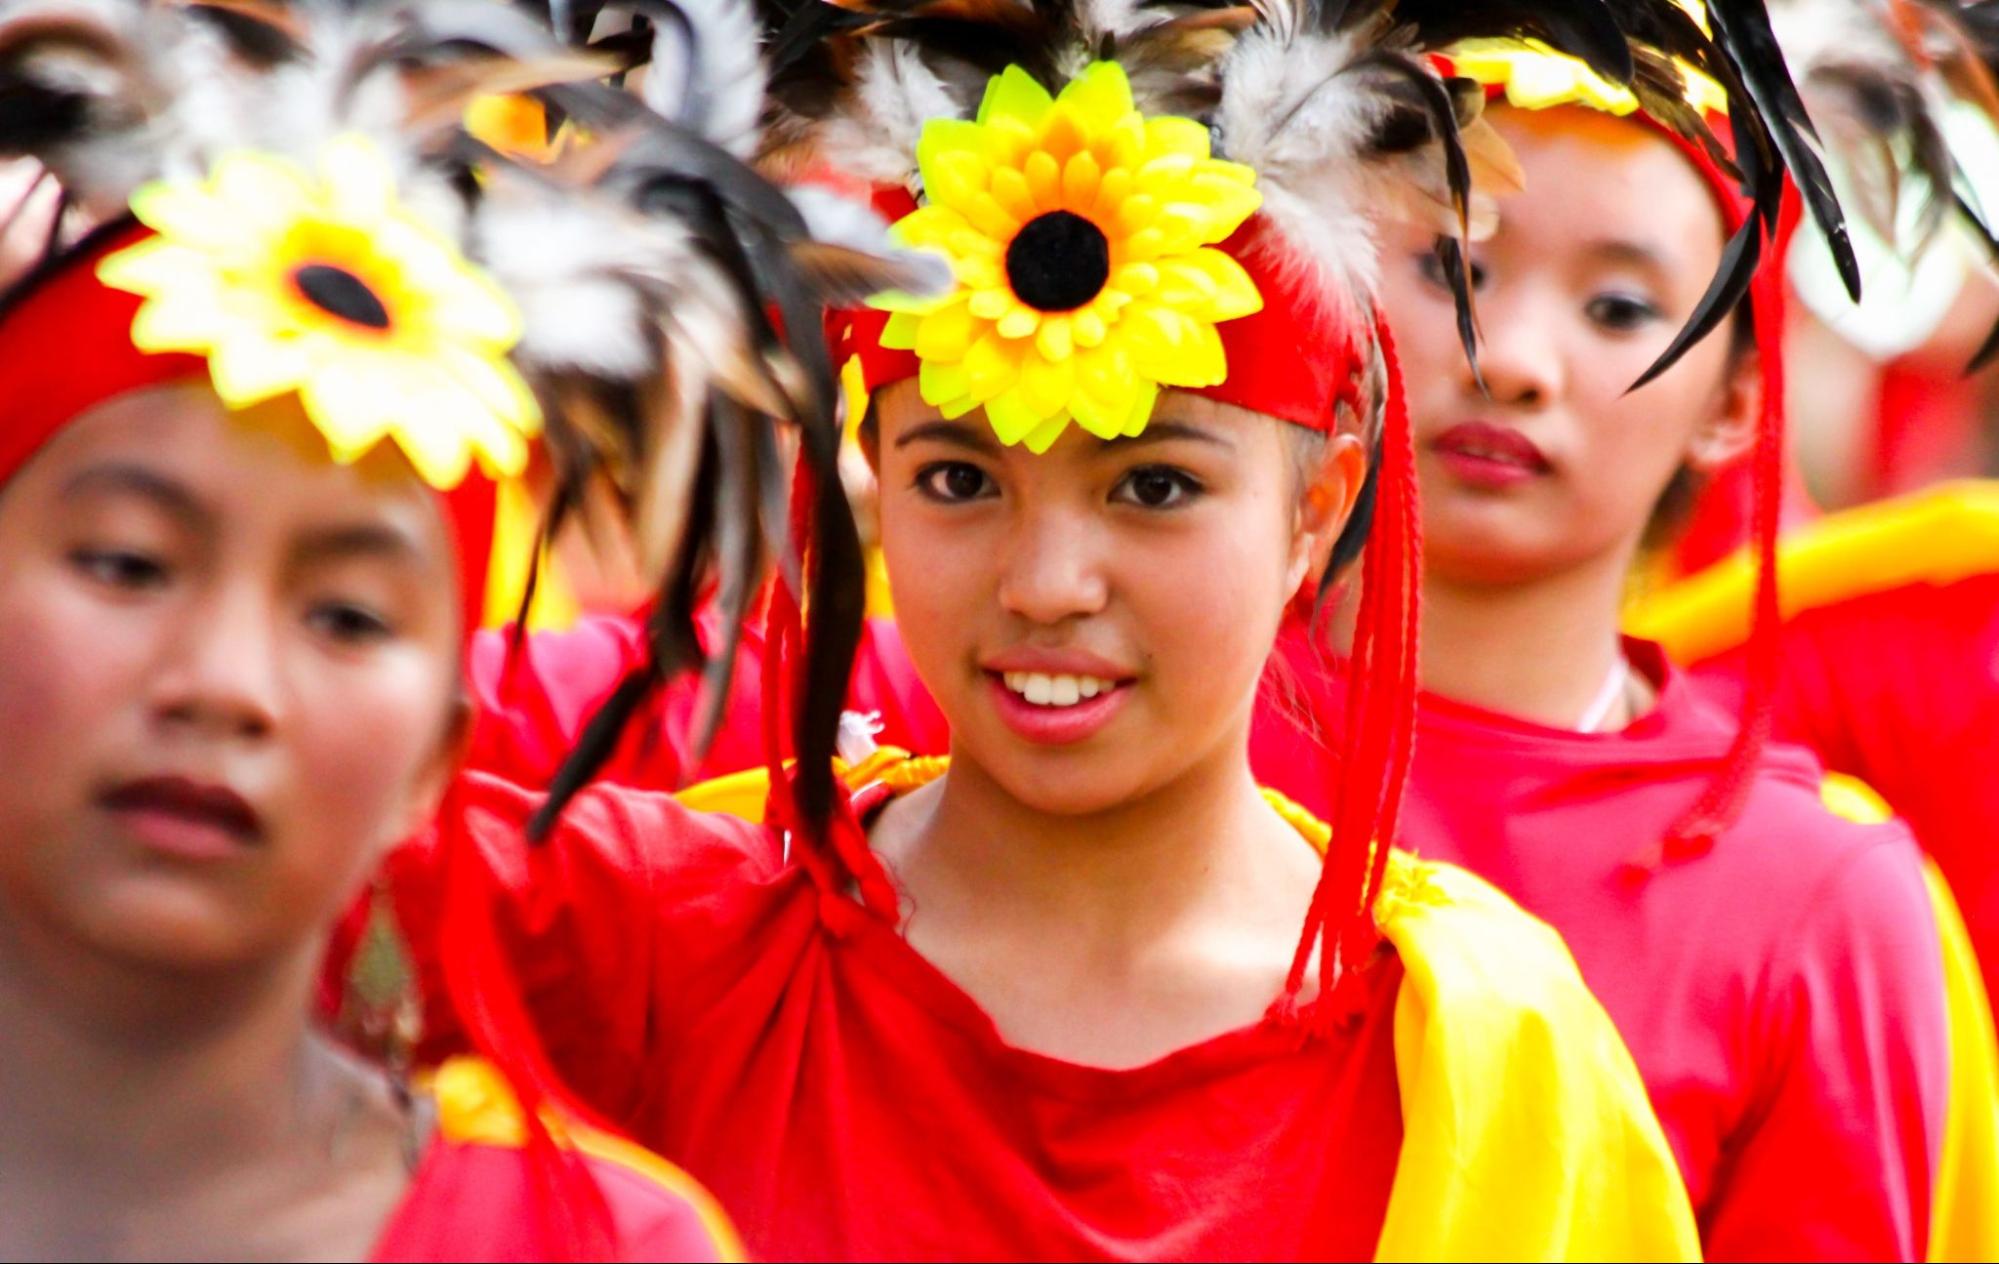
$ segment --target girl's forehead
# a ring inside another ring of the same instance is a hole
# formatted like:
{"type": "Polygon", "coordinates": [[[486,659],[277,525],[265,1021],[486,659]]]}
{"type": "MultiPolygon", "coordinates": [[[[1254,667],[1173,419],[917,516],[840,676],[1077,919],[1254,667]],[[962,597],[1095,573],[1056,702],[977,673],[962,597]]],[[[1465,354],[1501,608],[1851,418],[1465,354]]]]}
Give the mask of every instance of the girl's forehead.
{"type": "Polygon", "coordinates": [[[1673,142],[1645,122],[1579,106],[1529,110],[1501,104],[1489,113],[1520,164],[1526,187],[1501,199],[1495,244],[1531,240],[1537,243],[1576,243],[1611,238],[1673,254],[1685,252],[1687,244],[1713,242],[1717,251],[1726,236],[1721,210],[1706,179],[1673,142]]]}
{"type": "MultiPolygon", "coordinates": [[[[140,390],[106,401],[70,422],[7,480],[37,489],[42,500],[59,496],[97,468],[125,471],[125,484],[167,487],[211,521],[278,531],[305,529],[329,519],[380,520],[408,532],[416,540],[449,556],[449,536],[435,497],[391,446],[380,445],[350,464],[338,464],[295,400],[286,397],[241,413],[230,413],[204,385],[191,383],[140,390]]],[[[97,487],[117,486],[118,479],[97,479],[97,487]]]]}

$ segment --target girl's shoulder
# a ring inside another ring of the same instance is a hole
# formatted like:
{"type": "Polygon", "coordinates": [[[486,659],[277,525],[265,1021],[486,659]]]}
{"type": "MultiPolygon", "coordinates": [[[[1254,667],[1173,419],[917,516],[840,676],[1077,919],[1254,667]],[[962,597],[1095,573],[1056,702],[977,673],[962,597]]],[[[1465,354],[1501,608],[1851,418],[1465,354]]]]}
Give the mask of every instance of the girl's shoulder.
{"type": "Polygon", "coordinates": [[[436,1126],[405,1199],[388,1224],[374,1254],[380,1260],[532,1259],[739,1260],[745,1257],[736,1232],[711,1195],[683,1170],[636,1145],[544,1108],[552,1146],[544,1149],[529,1138],[523,1107],[502,1073],[481,1059],[455,1057],[427,1077],[423,1099],[434,1111],[436,1126]]]}

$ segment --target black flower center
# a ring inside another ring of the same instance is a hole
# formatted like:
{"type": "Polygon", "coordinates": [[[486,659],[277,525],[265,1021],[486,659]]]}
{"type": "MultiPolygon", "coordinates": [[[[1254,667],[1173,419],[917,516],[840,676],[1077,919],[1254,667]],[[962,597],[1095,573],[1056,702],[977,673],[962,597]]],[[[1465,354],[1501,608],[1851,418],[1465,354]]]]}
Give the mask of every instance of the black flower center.
{"type": "Polygon", "coordinates": [[[325,264],[309,264],[298,267],[292,274],[292,281],[301,295],[324,311],[351,323],[378,330],[387,330],[391,324],[390,314],[378,295],[358,277],[345,269],[325,264]]]}
{"type": "Polygon", "coordinates": [[[1006,269],[1011,288],[1021,301],[1038,310],[1049,312],[1069,311],[1086,305],[1103,289],[1109,274],[1109,244],[1103,232],[1088,219],[1066,211],[1051,211],[1035,217],[1018,232],[1006,251],[1006,269]]]}

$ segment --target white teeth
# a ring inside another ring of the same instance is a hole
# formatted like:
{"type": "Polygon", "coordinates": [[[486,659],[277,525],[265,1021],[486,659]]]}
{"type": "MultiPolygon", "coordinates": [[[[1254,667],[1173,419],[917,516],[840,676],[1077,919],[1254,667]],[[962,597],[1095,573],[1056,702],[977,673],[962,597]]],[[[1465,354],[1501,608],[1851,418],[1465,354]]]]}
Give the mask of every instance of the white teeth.
{"type": "Polygon", "coordinates": [[[1008,689],[1020,695],[1031,704],[1039,706],[1067,707],[1111,691],[1117,687],[1116,682],[1095,677],[1021,672],[1005,672],[1002,680],[1008,689]]]}

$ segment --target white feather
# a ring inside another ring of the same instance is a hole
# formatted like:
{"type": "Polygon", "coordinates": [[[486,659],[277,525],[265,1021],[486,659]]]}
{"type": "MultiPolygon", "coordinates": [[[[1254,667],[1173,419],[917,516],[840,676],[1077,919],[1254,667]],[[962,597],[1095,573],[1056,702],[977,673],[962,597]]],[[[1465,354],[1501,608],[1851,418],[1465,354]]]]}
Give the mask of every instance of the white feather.
{"type": "Polygon", "coordinates": [[[954,278],[948,259],[928,251],[913,251],[898,247],[889,240],[886,222],[868,206],[834,192],[813,186],[799,186],[787,190],[787,195],[806,221],[808,235],[816,241],[839,246],[892,263],[905,272],[903,291],[923,295],[941,293],[950,287],[954,278]]]}
{"type": "Polygon", "coordinates": [[[665,272],[691,255],[685,231],[669,220],[641,220],[570,193],[527,187],[523,181],[497,182],[475,212],[471,229],[472,252],[520,307],[524,332],[516,354],[523,363],[545,371],[573,371],[616,380],[637,380],[657,369],[653,344],[646,331],[646,306],[634,281],[665,272]]]}
{"type": "Polygon", "coordinates": [[[943,80],[925,64],[914,49],[900,42],[883,40],[864,46],[857,69],[854,105],[828,122],[820,138],[824,156],[831,166],[878,184],[907,186],[916,172],[915,150],[923,125],[928,119],[964,117],[969,105],[956,100],[943,80]]]}
{"type": "Polygon", "coordinates": [[[669,0],[687,21],[685,27],[671,20],[655,18],[652,54],[639,93],[649,106],[663,116],[694,128],[705,138],[740,158],[751,158],[758,140],[766,76],[759,49],[755,15],[744,0],[669,0]]]}
{"type": "Polygon", "coordinates": [[[1214,120],[1222,155],[1257,169],[1264,213],[1291,249],[1290,265],[1312,272],[1331,300],[1350,310],[1376,287],[1376,219],[1384,198],[1380,174],[1368,171],[1362,149],[1384,109],[1379,97],[1355,75],[1342,74],[1366,48],[1357,36],[1287,38],[1260,27],[1240,39],[1223,63],[1221,101],[1214,120]]]}

